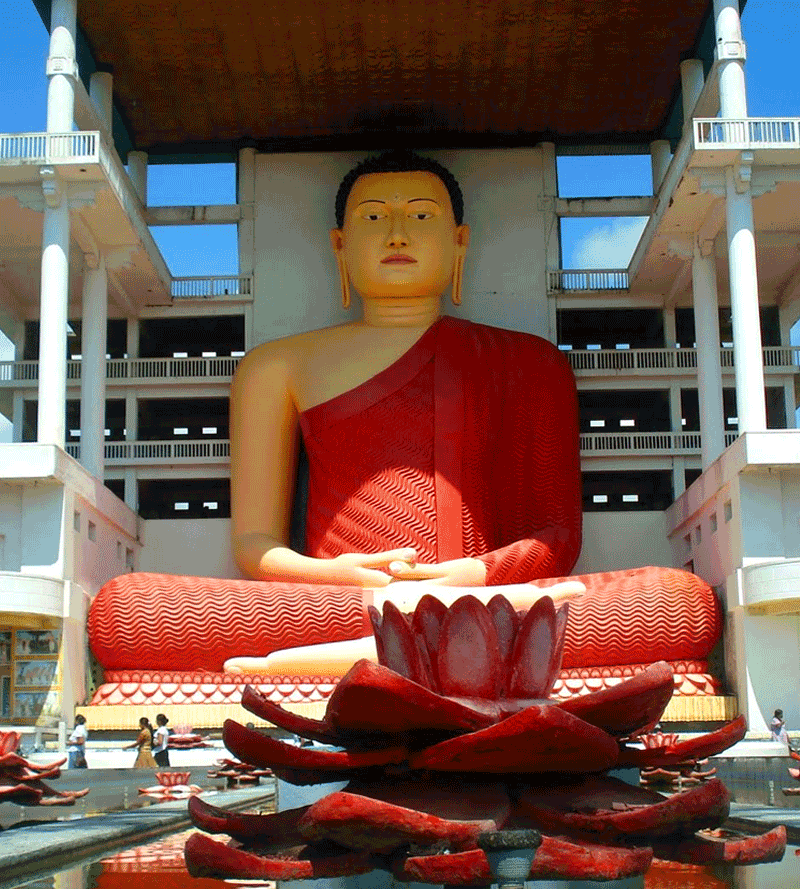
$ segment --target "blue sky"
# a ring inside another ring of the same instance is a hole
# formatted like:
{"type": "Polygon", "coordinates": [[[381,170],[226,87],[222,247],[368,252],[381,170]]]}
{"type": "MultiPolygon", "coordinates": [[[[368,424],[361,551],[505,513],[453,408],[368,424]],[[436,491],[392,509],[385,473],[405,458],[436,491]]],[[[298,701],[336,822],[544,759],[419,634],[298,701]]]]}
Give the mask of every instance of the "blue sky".
{"type": "MultiPolygon", "coordinates": [[[[749,0],[742,19],[748,48],[747,72],[749,109],[752,116],[800,116],[800,98],[793,61],[800,43],[800,0],[749,0]]],[[[0,69],[5,73],[0,82],[0,132],[42,131],[45,127],[46,93],[45,62],[49,38],[31,0],[3,0],[3,19],[7,39],[0,44],[0,69]]],[[[231,227],[198,227],[192,230],[169,228],[153,231],[173,275],[229,274],[236,271],[235,230],[231,227]]],[[[650,162],[648,156],[601,159],[563,158],[559,160],[560,193],[570,196],[650,193],[650,162]]],[[[619,267],[626,266],[643,224],[637,220],[575,220],[564,224],[564,267],[619,267]]],[[[227,203],[234,201],[234,173],[232,165],[177,168],[152,165],[149,177],[149,202],[154,205],[173,204],[227,203]]]]}

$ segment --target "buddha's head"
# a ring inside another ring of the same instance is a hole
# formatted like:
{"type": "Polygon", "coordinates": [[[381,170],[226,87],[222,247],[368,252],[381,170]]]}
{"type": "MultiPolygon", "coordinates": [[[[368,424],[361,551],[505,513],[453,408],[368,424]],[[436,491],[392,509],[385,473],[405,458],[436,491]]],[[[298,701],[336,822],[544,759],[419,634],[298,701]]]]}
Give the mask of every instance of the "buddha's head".
{"type": "Polygon", "coordinates": [[[396,298],[439,297],[453,283],[453,302],[460,303],[462,269],[469,238],[469,228],[463,224],[463,202],[459,186],[452,174],[436,162],[407,151],[393,151],[366,160],[350,171],[341,183],[336,202],[337,227],[331,231],[331,241],[339,267],[344,305],[349,304],[349,286],[353,286],[364,299],[384,297],[396,298]]]}

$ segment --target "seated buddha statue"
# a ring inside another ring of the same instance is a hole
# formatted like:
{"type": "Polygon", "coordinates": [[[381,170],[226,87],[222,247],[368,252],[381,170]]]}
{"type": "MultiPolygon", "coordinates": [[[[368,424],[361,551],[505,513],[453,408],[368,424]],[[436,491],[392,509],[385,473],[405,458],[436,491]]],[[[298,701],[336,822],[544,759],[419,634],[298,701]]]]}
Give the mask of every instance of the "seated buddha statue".
{"type": "Polygon", "coordinates": [[[330,234],[345,307],[355,290],[364,306],[360,320],[263,344],[246,354],[236,371],[231,394],[231,517],[233,554],[247,581],[130,573],[107,584],[93,601],[89,622],[92,650],[106,669],[201,670],[301,676],[340,676],[358,657],[374,655],[367,609],[389,600],[408,613],[427,592],[449,602],[467,590],[487,601],[500,590],[522,610],[546,592],[560,599],[574,596],[563,665],[609,665],[705,658],[720,634],[721,620],[716,598],[706,584],[689,573],[666,568],[646,568],[569,578],[581,548],[581,500],[576,387],[568,362],[554,345],[537,336],[475,324],[441,314],[446,293],[459,305],[469,237],[459,185],[441,164],[408,152],[391,152],[361,163],[344,178],[336,199],[337,226],[330,234]],[[304,551],[289,543],[301,438],[308,463],[304,551]]]}

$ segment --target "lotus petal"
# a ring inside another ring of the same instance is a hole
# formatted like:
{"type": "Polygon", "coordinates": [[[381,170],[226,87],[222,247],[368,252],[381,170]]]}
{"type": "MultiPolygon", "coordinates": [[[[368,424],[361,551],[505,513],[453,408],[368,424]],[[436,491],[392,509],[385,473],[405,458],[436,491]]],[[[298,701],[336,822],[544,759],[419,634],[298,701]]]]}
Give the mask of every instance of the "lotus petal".
{"type": "Polygon", "coordinates": [[[294,770],[301,772],[324,773],[330,782],[347,776],[354,771],[403,762],[408,756],[408,751],[401,747],[394,747],[371,751],[353,752],[338,752],[298,747],[279,741],[246,728],[231,720],[226,720],[223,729],[223,739],[227,748],[245,762],[261,767],[294,770]]]}
{"type": "Polygon", "coordinates": [[[413,615],[411,624],[413,633],[418,640],[424,644],[431,666],[435,689],[439,689],[437,666],[437,659],[442,622],[447,611],[446,607],[440,600],[429,594],[425,594],[418,602],[413,615]]]}
{"type": "Polygon", "coordinates": [[[240,841],[256,840],[260,848],[266,847],[275,849],[287,846],[300,846],[305,842],[297,829],[297,824],[309,807],[307,806],[266,815],[233,812],[217,808],[195,796],[190,798],[188,805],[189,816],[197,827],[209,833],[229,835],[240,841]]]}
{"type": "Polygon", "coordinates": [[[668,746],[641,749],[624,746],[620,748],[620,766],[647,767],[667,767],[688,761],[701,759],[718,754],[742,739],[746,732],[747,726],[745,717],[741,715],[716,731],[668,746]]]}
{"type": "Polygon", "coordinates": [[[730,797],[723,783],[716,779],[668,798],[644,788],[634,787],[614,778],[593,776],[555,786],[551,784],[532,785],[519,794],[517,802],[520,812],[529,817],[535,826],[550,833],[574,835],[589,835],[613,843],[632,837],[660,837],[691,833],[702,828],[719,826],[728,816],[730,797]]]}
{"type": "Polygon", "coordinates": [[[329,878],[367,873],[375,867],[369,854],[354,852],[331,846],[315,847],[300,847],[285,851],[278,857],[263,856],[218,842],[202,834],[194,834],[187,841],[184,853],[188,871],[192,877],[210,877],[220,879],[257,879],[280,880],[329,878]]]}
{"type": "Polygon", "coordinates": [[[658,721],[672,696],[674,685],[672,669],[664,662],[658,662],[615,686],[565,701],[559,704],[562,708],[584,720],[602,728],[609,733],[619,737],[635,735],[652,728],[658,721]]]}
{"type": "Polygon", "coordinates": [[[447,771],[473,771],[491,774],[512,773],[527,774],[541,772],[593,772],[613,767],[617,762],[618,746],[615,740],[603,731],[565,712],[555,705],[536,705],[485,729],[450,739],[412,755],[410,761],[411,767],[447,771]]]}
{"type": "Polygon", "coordinates": [[[429,688],[434,688],[433,677],[423,661],[408,619],[392,602],[386,602],[384,606],[381,633],[382,650],[381,663],[408,679],[429,688]]]}
{"type": "Polygon", "coordinates": [[[382,731],[392,734],[398,734],[423,730],[470,731],[492,724],[494,718],[444,697],[399,675],[388,668],[363,660],[356,663],[336,687],[329,701],[326,719],[335,729],[342,732],[359,731],[382,731]]]}
{"type": "Polygon", "coordinates": [[[509,696],[525,698],[546,698],[552,687],[551,674],[554,679],[560,664],[554,665],[553,659],[556,636],[556,620],[554,604],[550,596],[544,596],[535,602],[528,612],[517,635],[510,666],[509,696]]]}
{"type": "Polygon", "coordinates": [[[546,683],[547,695],[551,693],[554,685],[559,675],[561,669],[569,612],[569,603],[564,603],[556,610],[555,625],[555,639],[552,654],[550,661],[550,672],[546,683]]]}
{"type": "Polygon", "coordinates": [[[491,599],[487,605],[493,620],[497,634],[499,650],[505,673],[507,674],[520,624],[519,616],[509,601],[505,596],[498,594],[491,599]]]}
{"type": "MultiPolygon", "coordinates": [[[[615,848],[586,843],[576,844],[559,837],[543,836],[530,870],[529,879],[613,881],[643,874],[650,866],[653,852],[649,847],[629,848],[615,848]]],[[[494,879],[484,851],[477,849],[448,855],[413,856],[396,864],[395,873],[398,879],[450,885],[490,884],[494,879]]]]}
{"type": "Polygon", "coordinates": [[[270,722],[278,727],[307,739],[334,746],[344,746],[345,738],[326,721],[313,719],[294,713],[271,701],[248,684],[244,689],[241,702],[243,707],[255,715],[270,722]]]}
{"type": "Polygon", "coordinates": [[[780,861],[783,856],[787,839],[785,826],[780,825],[765,833],[755,836],[736,836],[724,831],[718,836],[700,833],[674,844],[668,842],[658,843],[655,850],[658,857],[665,860],[699,864],[710,864],[721,863],[743,865],[780,861]]]}
{"type": "Polygon", "coordinates": [[[468,595],[460,598],[448,609],[442,624],[437,660],[437,670],[441,694],[497,700],[503,676],[496,628],[491,615],[486,607],[474,596],[468,595]]]}
{"type": "Polygon", "coordinates": [[[473,848],[478,835],[484,832],[497,830],[498,826],[494,820],[474,820],[466,822],[443,819],[425,812],[397,805],[357,794],[342,791],[329,794],[310,807],[297,826],[307,841],[330,840],[349,849],[369,851],[378,854],[388,854],[407,844],[429,845],[444,841],[454,849],[473,848]]]}

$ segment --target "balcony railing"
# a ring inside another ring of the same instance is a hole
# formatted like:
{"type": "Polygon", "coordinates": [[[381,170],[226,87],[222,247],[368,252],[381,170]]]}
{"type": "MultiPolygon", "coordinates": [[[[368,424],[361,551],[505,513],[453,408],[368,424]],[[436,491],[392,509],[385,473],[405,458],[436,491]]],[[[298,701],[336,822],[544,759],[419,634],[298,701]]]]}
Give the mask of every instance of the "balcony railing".
{"type": "MultiPolygon", "coordinates": [[[[668,374],[695,373],[697,368],[697,350],[693,348],[650,348],[646,349],[629,349],[563,350],[577,376],[586,376],[625,373],[668,374]]],[[[792,372],[800,368],[800,347],[771,347],[762,348],[765,372],[792,372]]],[[[722,369],[734,369],[734,349],[725,347],[719,350],[722,369]]]]}
{"type": "MultiPolygon", "coordinates": [[[[210,464],[227,466],[230,458],[230,443],[228,439],[174,440],[164,441],[130,441],[106,442],[104,448],[105,466],[146,466],[171,464],[184,465],[210,464]]],[[[583,457],[615,455],[620,456],[640,455],[645,456],[696,455],[701,451],[701,432],[652,432],[632,431],[585,433],[580,434],[580,450],[583,457]]],[[[80,460],[80,443],[68,443],[65,450],[76,459],[80,460]]],[[[728,430],[725,434],[726,448],[736,439],[738,432],[728,430]]]]}
{"type": "Polygon", "coordinates": [[[83,131],[85,132],[0,134],[0,165],[14,165],[99,163],[100,133],[96,131],[83,131]]]}
{"type": "Polygon", "coordinates": [[[171,289],[171,296],[176,299],[206,299],[232,297],[252,297],[252,274],[243,276],[205,276],[172,278],[171,289]]]}
{"type": "Polygon", "coordinates": [[[697,118],[693,121],[695,149],[723,149],[745,150],[768,149],[800,149],[800,118],[747,118],[739,119],[697,118]]]}
{"type": "MultiPolygon", "coordinates": [[[[106,361],[106,377],[107,381],[122,382],[156,381],[169,382],[192,380],[205,381],[230,381],[241,357],[221,356],[217,357],[148,358],[112,359],[106,361]]],[[[38,382],[39,361],[0,362],[0,386],[6,387],[22,384],[34,384],[38,382]]],[[[67,364],[67,381],[79,382],[81,378],[81,361],[70,360],[67,364]]]]}
{"type": "Polygon", "coordinates": [[[629,278],[627,269],[576,269],[574,270],[553,270],[547,272],[547,288],[549,293],[568,292],[614,291],[626,291],[629,287],[629,278]]]}
{"type": "MultiPolygon", "coordinates": [[[[104,448],[104,457],[106,466],[137,465],[189,464],[205,463],[228,464],[230,456],[230,442],[226,439],[208,439],[202,440],[136,441],[106,442],[104,448]]],[[[66,452],[76,459],[80,459],[80,444],[66,444],[66,452]]]]}

